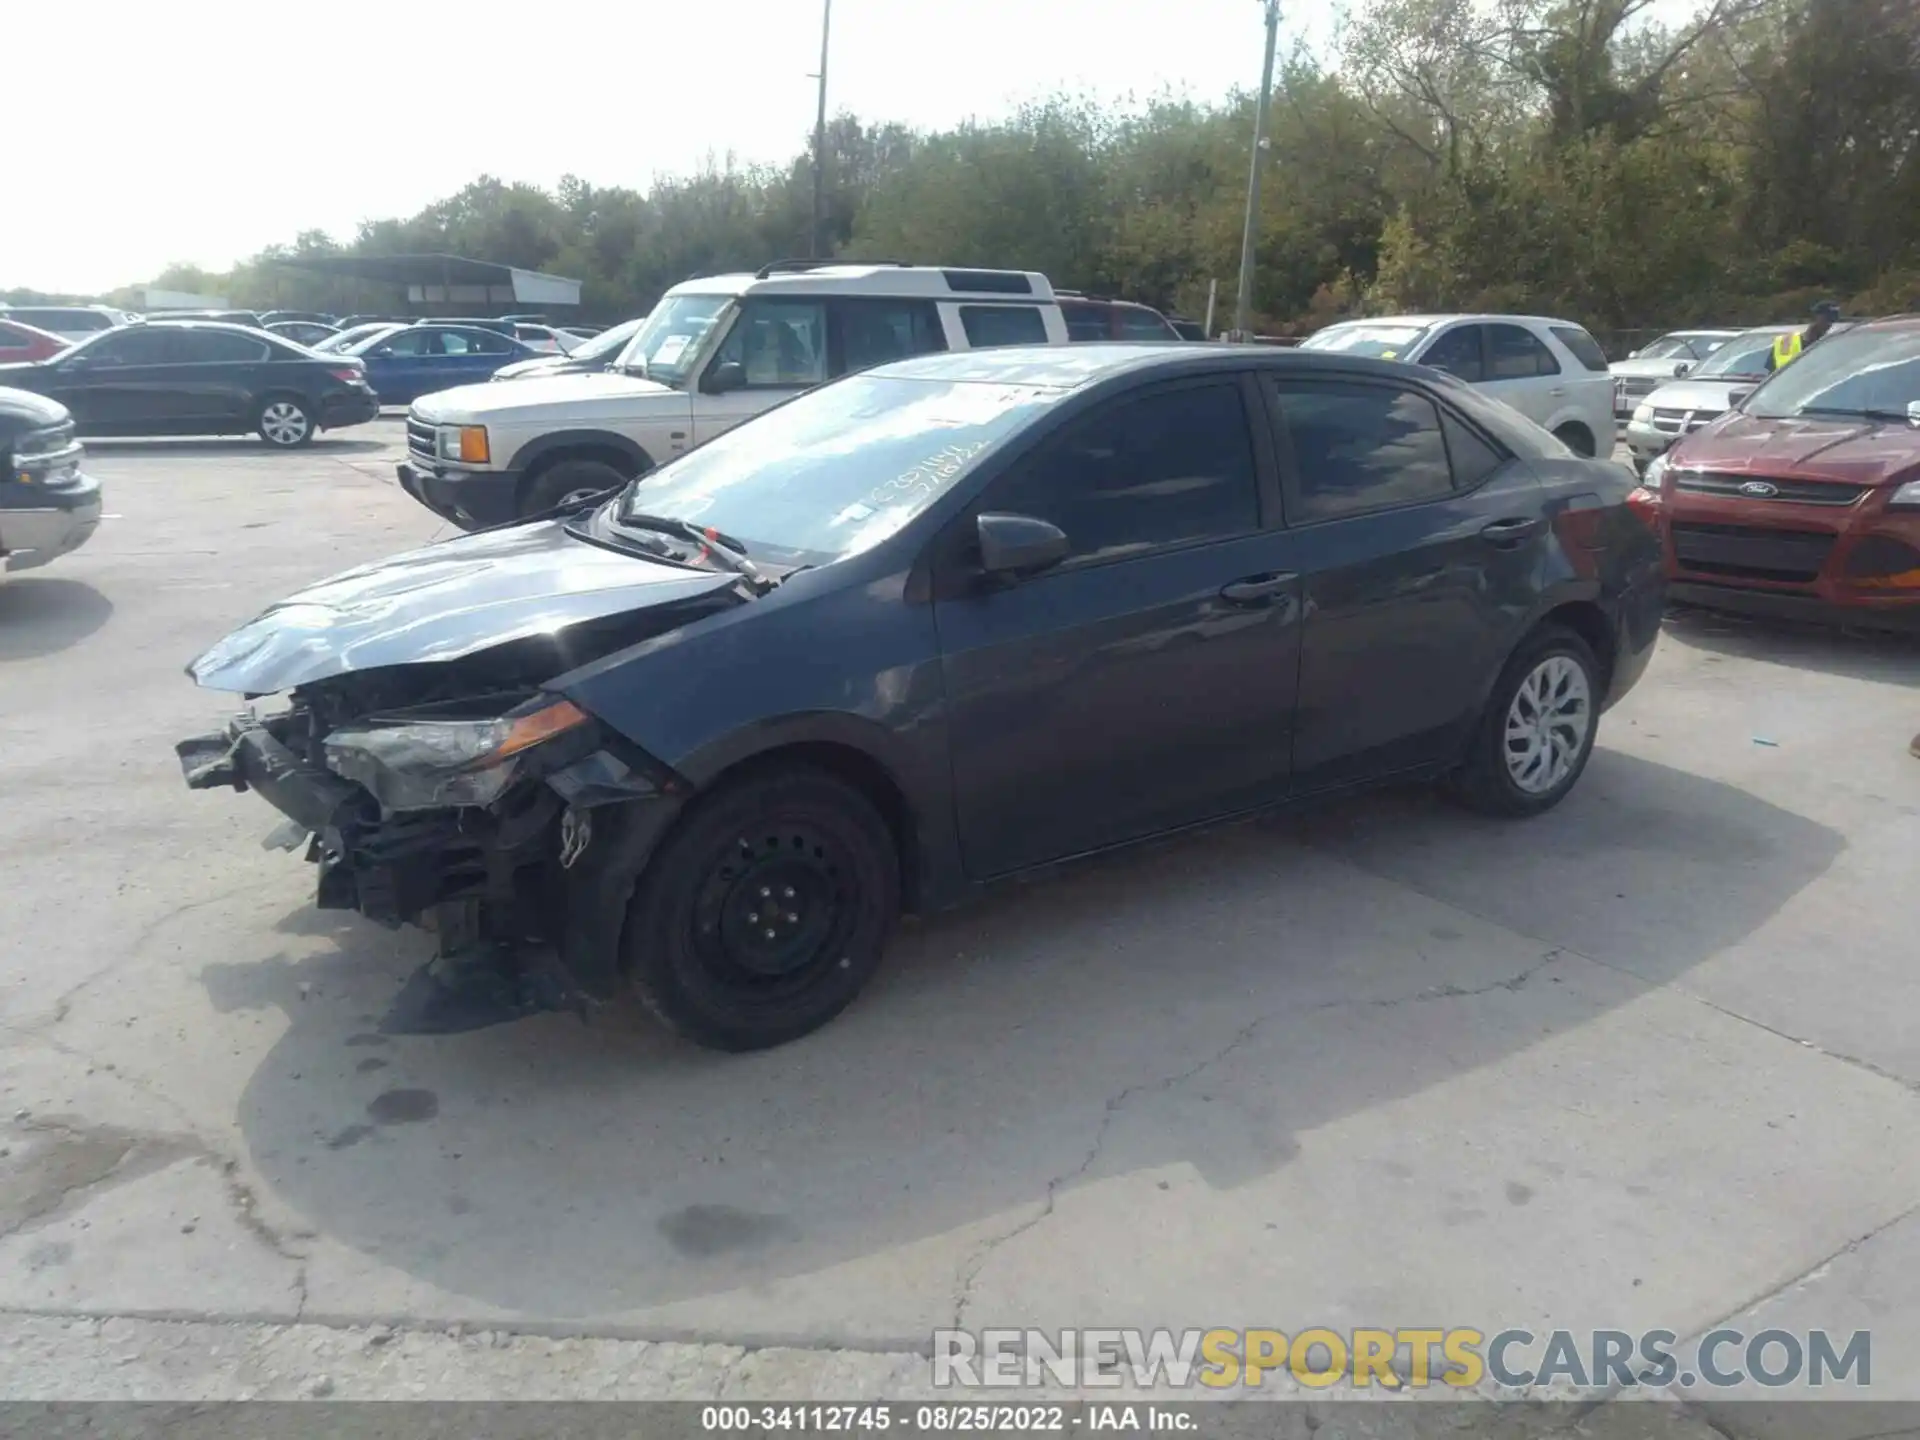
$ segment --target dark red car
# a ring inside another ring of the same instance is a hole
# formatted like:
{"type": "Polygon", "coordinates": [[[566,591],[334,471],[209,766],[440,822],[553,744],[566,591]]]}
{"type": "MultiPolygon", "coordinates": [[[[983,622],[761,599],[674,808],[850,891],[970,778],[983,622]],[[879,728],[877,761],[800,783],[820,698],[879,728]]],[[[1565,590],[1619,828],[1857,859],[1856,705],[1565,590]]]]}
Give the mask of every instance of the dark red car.
{"type": "Polygon", "coordinates": [[[50,358],[68,348],[69,342],[61,337],[28,324],[0,316],[0,363],[34,361],[50,358]]]}
{"type": "Polygon", "coordinates": [[[1752,392],[1740,408],[1680,441],[1648,468],[1643,487],[1658,503],[1670,597],[1707,606],[1920,629],[1920,315],[1873,321],[1825,339],[1752,392]]]}

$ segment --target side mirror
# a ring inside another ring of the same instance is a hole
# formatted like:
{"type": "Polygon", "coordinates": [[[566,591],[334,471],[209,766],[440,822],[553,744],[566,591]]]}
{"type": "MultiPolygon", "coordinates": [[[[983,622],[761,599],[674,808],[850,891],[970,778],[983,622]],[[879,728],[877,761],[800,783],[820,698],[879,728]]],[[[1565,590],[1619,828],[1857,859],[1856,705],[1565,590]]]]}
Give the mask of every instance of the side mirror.
{"type": "Polygon", "coordinates": [[[70,353],[64,356],[54,357],[60,360],[62,368],[71,371],[81,371],[87,369],[93,362],[92,357],[83,352],[81,353],[70,353]]]}
{"type": "Polygon", "coordinates": [[[1642,353],[1642,349],[1637,348],[1629,352],[1627,359],[1636,359],[1640,357],[1642,353]]]}
{"type": "Polygon", "coordinates": [[[1909,401],[1905,410],[1909,424],[1920,425],[1920,401],[1909,401]]]}
{"type": "Polygon", "coordinates": [[[382,346],[360,353],[366,358],[391,358],[393,353],[390,347],[382,346]]]}
{"type": "Polygon", "coordinates": [[[710,394],[722,394],[745,387],[747,382],[744,364],[734,361],[726,361],[715,365],[705,376],[701,387],[704,392],[710,394]]]}
{"type": "Polygon", "coordinates": [[[1684,376],[1691,370],[1692,366],[1691,362],[1677,362],[1674,368],[1674,376],[1677,378],[1684,376]]]}
{"type": "Polygon", "coordinates": [[[1069,550],[1068,537],[1058,527],[1042,519],[1017,514],[983,513],[976,517],[976,528],[983,569],[990,575],[1012,578],[1045,570],[1065,559],[1069,550]]]}

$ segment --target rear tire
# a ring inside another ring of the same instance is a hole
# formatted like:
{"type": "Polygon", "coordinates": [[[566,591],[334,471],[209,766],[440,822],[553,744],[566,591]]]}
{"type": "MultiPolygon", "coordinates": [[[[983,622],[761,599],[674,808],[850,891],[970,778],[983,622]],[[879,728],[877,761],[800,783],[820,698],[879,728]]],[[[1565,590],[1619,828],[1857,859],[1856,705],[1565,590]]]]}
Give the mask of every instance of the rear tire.
{"type": "Polygon", "coordinates": [[[1494,687],[1474,733],[1465,761],[1449,782],[1452,795],[1468,807],[1490,815],[1519,818],[1543,813],[1566,797],[1583,772],[1597,735],[1601,690],[1600,668],[1589,645],[1572,631],[1553,624],[1536,630],[1518,646],[1494,687]]]}
{"type": "Polygon", "coordinates": [[[271,447],[279,449],[295,449],[310,443],[319,428],[305,401],[294,395],[274,395],[263,400],[256,421],[256,428],[262,440],[271,447]]]}
{"type": "Polygon", "coordinates": [[[536,475],[526,488],[519,511],[520,517],[525,518],[551,510],[573,498],[613,492],[625,485],[630,477],[603,461],[584,459],[560,460],[536,475]]]}
{"type": "Polygon", "coordinates": [[[1583,425],[1570,422],[1559,427],[1553,433],[1577,455],[1586,458],[1591,458],[1597,453],[1594,438],[1583,425]]]}
{"type": "Polygon", "coordinates": [[[630,908],[623,941],[623,962],[639,998],[671,1029],[705,1047],[738,1052],[777,1046],[823,1026],[849,1004],[877,968],[900,907],[899,855],[891,830],[870,801],[856,789],[821,771],[797,767],[742,778],[700,801],[681,821],[643,871],[630,908]]]}

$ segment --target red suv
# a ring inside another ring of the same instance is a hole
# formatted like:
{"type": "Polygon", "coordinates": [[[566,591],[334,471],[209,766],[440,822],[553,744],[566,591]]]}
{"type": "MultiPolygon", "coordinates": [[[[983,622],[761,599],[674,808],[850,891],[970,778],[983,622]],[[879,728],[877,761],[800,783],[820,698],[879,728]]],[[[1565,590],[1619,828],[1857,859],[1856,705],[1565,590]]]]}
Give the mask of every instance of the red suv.
{"type": "Polygon", "coordinates": [[[1671,598],[1722,608],[1826,618],[1920,630],[1920,315],[1873,321],[1824,339],[1752,392],[1738,409],[1683,439],[1648,467],[1643,488],[1657,504],[1671,598]]]}

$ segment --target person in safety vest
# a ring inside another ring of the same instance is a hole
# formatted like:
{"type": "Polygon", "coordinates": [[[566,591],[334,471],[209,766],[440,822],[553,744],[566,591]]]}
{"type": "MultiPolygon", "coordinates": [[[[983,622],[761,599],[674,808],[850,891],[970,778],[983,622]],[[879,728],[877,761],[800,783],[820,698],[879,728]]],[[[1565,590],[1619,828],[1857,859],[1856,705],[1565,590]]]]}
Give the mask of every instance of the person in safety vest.
{"type": "Polygon", "coordinates": [[[1788,332],[1775,338],[1766,367],[1770,372],[1782,368],[1827,334],[1839,317],[1839,308],[1831,302],[1821,302],[1813,306],[1813,322],[1803,331],[1788,332]]]}

